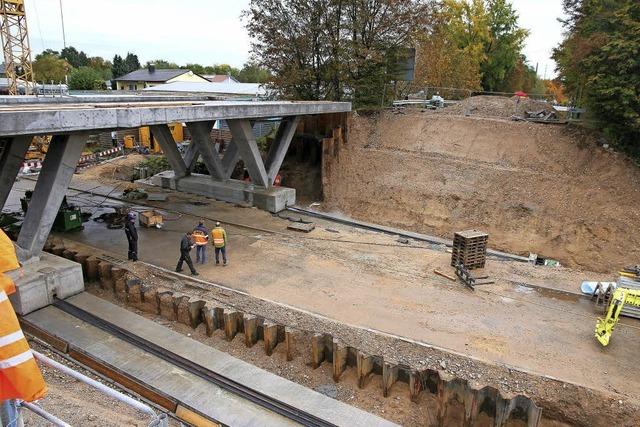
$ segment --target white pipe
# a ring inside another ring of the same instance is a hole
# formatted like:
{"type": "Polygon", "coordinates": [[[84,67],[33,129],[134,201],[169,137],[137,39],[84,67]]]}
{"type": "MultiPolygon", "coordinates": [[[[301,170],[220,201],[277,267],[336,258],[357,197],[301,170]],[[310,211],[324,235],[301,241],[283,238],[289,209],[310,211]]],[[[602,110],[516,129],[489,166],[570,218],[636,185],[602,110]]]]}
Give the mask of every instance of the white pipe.
{"type": "Polygon", "coordinates": [[[45,419],[54,425],[60,427],[71,427],[71,425],[61,420],[52,414],[49,413],[39,406],[29,402],[21,401],[20,406],[24,407],[30,410],[41,417],[45,419]]]}
{"type": "Polygon", "coordinates": [[[153,409],[149,406],[143,403],[88,377],[72,369],[53,360],[34,350],[31,350],[35,358],[44,364],[60,371],[99,390],[103,393],[120,401],[128,405],[157,419],[158,417],[153,409]]]}

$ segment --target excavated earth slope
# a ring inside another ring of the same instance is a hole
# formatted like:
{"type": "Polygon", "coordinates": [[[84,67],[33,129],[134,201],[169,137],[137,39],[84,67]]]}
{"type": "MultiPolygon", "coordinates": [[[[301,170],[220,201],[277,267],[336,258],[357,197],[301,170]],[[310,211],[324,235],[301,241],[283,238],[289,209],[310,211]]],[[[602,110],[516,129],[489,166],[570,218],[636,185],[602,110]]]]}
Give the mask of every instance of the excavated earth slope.
{"type": "Polygon", "coordinates": [[[385,112],[371,116],[354,117],[348,141],[335,156],[325,157],[324,180],[325,210],[338,212],[363,220],[451,238],[455,231],[476,228],[490,232],[490,247],[527,256],[531,252],[561,261],[565,265],[603,272],[611,272],[625,265],[638,263],[640,252],[639,214],[640,200],[640,170],[621,155],[596,146],[594,138],[574,127],[518,122],[497,118],[456,116],[449,112],[442,113],[407,109],[401,112],[385,112]]]}

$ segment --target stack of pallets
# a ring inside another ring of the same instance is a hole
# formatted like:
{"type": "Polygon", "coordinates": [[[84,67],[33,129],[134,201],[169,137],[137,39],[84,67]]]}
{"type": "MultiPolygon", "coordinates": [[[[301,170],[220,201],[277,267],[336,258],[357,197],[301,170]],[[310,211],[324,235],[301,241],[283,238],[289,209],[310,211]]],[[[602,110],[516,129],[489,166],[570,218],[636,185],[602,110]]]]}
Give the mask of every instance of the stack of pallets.
{"type": "Polygon", "coordinates": [[[468,231],[456,232],[454,236],[451,263],[454,267],[460,264],[469,269],[484,268],[486,259],[486,254],[488,238],[488,234],[484,232],[476,230],[466,230],[468,231]]]}

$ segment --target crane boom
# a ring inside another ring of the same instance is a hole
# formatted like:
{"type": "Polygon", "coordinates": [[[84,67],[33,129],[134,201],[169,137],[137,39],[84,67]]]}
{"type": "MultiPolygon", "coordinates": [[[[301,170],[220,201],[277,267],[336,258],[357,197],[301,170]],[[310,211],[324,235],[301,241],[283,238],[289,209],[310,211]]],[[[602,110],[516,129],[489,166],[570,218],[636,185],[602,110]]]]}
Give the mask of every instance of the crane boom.
{"type": "Polygon", "coordinates": [[[640,307],[640,290],[633,290],[622,288],[617,288],[612,295],[607,311],[606,316],[604,319],[599,318],[596,325],[595,336],[602,345],[604,346],[608,345],[610,339],[615,326],[618,322],[620,313],[623,307],[628,304],[633,306],[640,307]]]}
{"type": "Polygon", "coordinates": [[[8,91],[10,95],[16,95],[20,94],[20,90],[19,85],[24,85],[24,93],[28,94],[33,87],[33,72],[24,0],[0,0],[0,34],[2,42],[5,66],[5,71],[8,81],[8,91]]]}

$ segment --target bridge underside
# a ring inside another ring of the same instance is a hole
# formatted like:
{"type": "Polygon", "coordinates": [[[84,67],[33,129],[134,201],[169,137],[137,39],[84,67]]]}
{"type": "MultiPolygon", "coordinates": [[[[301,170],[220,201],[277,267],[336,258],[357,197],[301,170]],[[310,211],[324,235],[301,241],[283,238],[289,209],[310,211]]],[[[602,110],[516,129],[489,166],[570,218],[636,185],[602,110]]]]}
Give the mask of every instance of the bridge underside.
{"type": "MultiPolygon", "coordinates": [[[[109,97],[85,99],[78,98],[78,102],[53,102],[48,98],[30,103],[10,97],[0,97],[0,208],[4,206],[33,137],[39,135],[53,135],[17,241],[18,256],[25,267],[39,273],[40,255],[88,138],[92,134],[111,130],[149,126],[172,168],[171,172],[156,179],[160,185],[230,201],[250,203],[261,208],[276,212],[295,202],[295,190],[273,186],[301,117],[308,115],[350,112],[351,103],[323,102],[259,102],[180,100],[163,101],[157,97],[147,100],[140,98],[130,102],[111,102],[109,97]],[[253,130],[253,122],[265,119],[279,119],[280,124],[275,139],[265,159],[261,156],[253,130]],[[222,155],[209,135],[216,120],[226,120],[233,137],[222,155]],[[168,123],[183,122],[189,130],[192,142],[183,156],[174,142],[168,123]],[[251,179],[249,183],[229,179],[239,160],[242,160],[251,179]],[[197,158],[201,158],[210,175],[191,174],[197,158]]],[[[56,284],[48,290],[49,296],[65,293],[59,280],[49,281],[56,284]]],[[[40,308],[23,303],[19,306],[29,307],[29,311],[40,308]]],[[[82,280],[82,275],[75,273],[76,280],[82,280]]],[[[50,276],[62,277],[49,270],[50,276]]],[[[66,282],[72,277],[65,271],[66,282]]]]}

